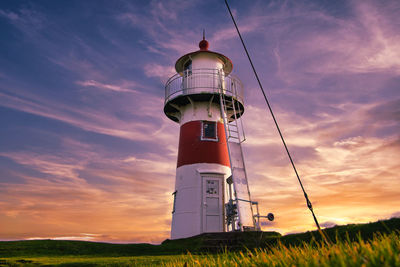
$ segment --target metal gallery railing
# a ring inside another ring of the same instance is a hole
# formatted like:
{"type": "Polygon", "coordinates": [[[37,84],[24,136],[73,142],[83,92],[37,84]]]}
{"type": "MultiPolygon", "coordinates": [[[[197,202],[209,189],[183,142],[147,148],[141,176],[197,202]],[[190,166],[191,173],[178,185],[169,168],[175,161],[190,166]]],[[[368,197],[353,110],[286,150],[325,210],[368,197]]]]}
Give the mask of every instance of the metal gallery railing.
{"type": "Polygon", "coordinates": [[[180,96],[198,94],[205,94],[209,93],[214,94],[220,94],[221,87],[225,95],[234,97],[234,98],[244,104],[244,91],[243,86],[240,80],[234,76],[229,75],[225,76],[222,70],[214,69],[194,69],[192,70],[186,70],[181,74],[177,74],[168,79],[165,86],[165,103],[180,96]]]}

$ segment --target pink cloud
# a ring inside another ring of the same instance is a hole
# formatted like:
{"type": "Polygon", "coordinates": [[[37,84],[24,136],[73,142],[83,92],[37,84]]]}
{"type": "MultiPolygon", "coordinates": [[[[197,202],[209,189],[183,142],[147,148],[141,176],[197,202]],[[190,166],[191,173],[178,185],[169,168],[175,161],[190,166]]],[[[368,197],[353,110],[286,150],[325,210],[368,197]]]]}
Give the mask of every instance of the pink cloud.
{"type": "Polygon", "coordinates": [[[82,86],[87,87],[94,87],[102,89],[107,90],[118,92],[122,92],[137,93],[137,91],[132,89],[129,89],[124,86],[137,87],[137,85],[135,83],[125,84],[125,86],[109,84],[98,82],[94,80],[87,80],[85,81],[77,81],[76,83],[82,86]]]}
{"type": "MultiPolygon", "coordinates": [[[[164,123],[168,123],[165,118],[162,124],[158,125],[150,121],[124,121],[115,117],[108,113],[93,109],[89,107],[82,109],[77,109],[72,106],[67,105],[47,99],[39,98],[28,93],[23,96],[19,96],[0,93],[0,105],[33,114],[61,121],[86,130],[131,140],[140,140],[145,141],[160,140],[161,143],[167,137],[172,135],[168,131],[164,131],[157,136],[156,140],[152,137],[157,130],[164,127],[164,123]]],[[[163,106],[163,101],[161,97],[154,97],[150,95],[141,93],[132,98],[132,104],[137,102],[136,111],[143,116],[147,116],[154,117],[158,120],[165,117],[160,110],[154,110],[153,105],[163,106]]]]}

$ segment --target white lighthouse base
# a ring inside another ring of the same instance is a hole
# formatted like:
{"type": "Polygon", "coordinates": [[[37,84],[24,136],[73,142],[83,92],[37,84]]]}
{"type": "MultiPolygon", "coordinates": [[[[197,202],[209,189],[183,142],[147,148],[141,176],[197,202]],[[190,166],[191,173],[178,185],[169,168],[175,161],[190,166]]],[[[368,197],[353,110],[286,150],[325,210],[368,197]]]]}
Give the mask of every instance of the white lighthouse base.
{"type": "Polygon", "coordinates": [[[189,237],[208,232],[222,232],[226,231],[224,222],[225,216],[224,205],[227,194],[225,188],[225,179],[231,175],[231,171],[229,167],[223,165],[212,163],[195,163],[197,164],[185,165],[177,168],[176,177],[174,207],[171,230],[171,239],[176,239],[189,237]]]}

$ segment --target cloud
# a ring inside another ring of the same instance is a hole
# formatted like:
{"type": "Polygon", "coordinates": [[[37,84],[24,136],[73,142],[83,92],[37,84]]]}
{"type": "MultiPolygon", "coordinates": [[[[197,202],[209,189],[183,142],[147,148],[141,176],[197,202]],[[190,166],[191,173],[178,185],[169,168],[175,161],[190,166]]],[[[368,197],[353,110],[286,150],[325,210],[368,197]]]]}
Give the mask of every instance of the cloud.
{"type": "Polygon", "coordinates": [[[365,73],[385,71],[400,74],[400,50],[396,44],[400,41],[400,36],[395,32],[387,30],[392,22],[379,13],[374,11],[377,7],[369,3],[358,3],[354,2],[353,5],[355,17],[339,18],[322,14],[319,16],[310,16],[306,13],[303,14],[305,20],[315,20],[315,27],[321,29],[316,31],[305,31],[301,28],[298,28],[298,33],[303,32],[304,36],[300,37],[295,35],[290,38],[295,38],[292,48],[295,46],[296,50],[288,51],[289,47],[281,44],[279,48],[281,59],[281,65],[291,72],[287,74],[287,78],[294,73],[294,69],[301,64],[305,73],[319,73],[324,74],[343,73],[347,72],[352,73],[365,73]]]}
{"type": "Polygon", "coordinates": [[[1,10],[0,11],[0,15],[6,18],[7,18],[12,21],[15,21],[19,19],[19,17],[16,13],[12,12],[8,12],[1,10]]]}
{"type": "Polygon", "coordinates": [[[160,78],[160,79],[163,84],[165,84],[167,80],[175,74],[176,74],[176,72],[173,66],[165,66],[160,64],[154,63],[149,63],[144,66],[144,70],[147,77],[155,77],[160,78]]]}
{"type": "Polygon", "coordinates": [[[384,103],[378,103],[373,107],[367,111],[367,115],[370,116],[371,120],[374,120],[383,123],[391,122],[396,123],[397,127],[398,126],[398,122],[400,122],[400,99],[391,99],[393,100],[382,102],[384,103]]]}
{"type": "Polygon", "coordinates": [[[190,36],[182,36],[181,31],[173,27],[169,27],[168,25],[179,23],[176,18],[190,6],[194,3],[187,2],[176,4],[172,2],[165,3],[163,2],[151,2],[148,9],[149,13],[139,11],[137,8],[132,5],[127,5],[127,11],[116,15],[115,19],[124,25],[128,25],[136,29],[140,29],[146,35],[150,37],[151,42],[143,42],[144,45],[147,46],[148,50],[166,56],[171,55],[167,50],[171,50],[175,52],[175,55],[181,55],[190,51],[189,49],[193,48],[193,43],[188,41],[190,36]]]}
{"type": "Polygon", "coordinates": [[[320,226],[324,228],[331,228],[337,225],[336,224],[336,223],[329,221],[324,222],[320,223],[320,226]]]}
{"type": "MultiPolygon", "coordinates": [[[[232,39],[237,39],[238,35],[236,30],[233,25],[227,29],[225,28],[218,30],[214,32],[210,39],[210,43],[217,46],[217,45],[221,45],[225,42],[232,39]]],[[[242,24],[240,26],[240,30],[241,34],[247,34],[245,33],[255,32],[259,29],[261,21],[259,20],[254,19],[252,20],[246,21],[242,24]]]]}
{"type": "Polygon", "coordinates": [[[100,234],[93,234],[83,233],[77,236],[66,236],[48,237],[30,237],[25,239],[28,240],[41,240],[45,239],[58,240],[71,240],[90,241],[96,241],[97,238],[103,236],[100,234]]]}
{"type": "MultiPolygon", "coordinates": [[[[0,93],[0,105],[51,119],[58,120],[85,130],[112,136],[130,140],[150,141],[163,139],[165,131],[159,134],[157,139],[153,138],[155,132],[164,126],[153,121],[143,120],[143,122],[139,121],[130,121],[122,120],[112,115],[105,112],[87,107],[87,108],[78,109],[60,102],[28,95],[13,95],[6,93],[0,93]]],[[[162,108],[162,99],[144,94],[139,94],[132,98],[131,104],[136,103],[137,105],[135,110],[139,112],[144,116],[154,117],[158,121],[164,116],[159,112],[155,112],[153,106],[155,104],[162,108]]]]}
{"type": "MultiPolygon", "coordinates": [[[[366,104],[346,103],[337,106],[334,113],[327,112],[320,116],[307,116],[296,114],[294,111],[278,107],[277,117],[300,176],[317,213],[322,221],[344,224],[355,222],[369,222],[385,216],[377,210],[385,210],[385,215],[396,211],[399,199],[395,196],[400,187],[398,176],[400,166],[396,160],[399,154],[398,131],[387,131],[382,135],[381,130],[386,127],[394,127],[398,129],[397,100],[366,104]]],[[[275,213],[277,220],[273,228],[283,233],[303,231],[315,227],[308,211],[298,183],[279,137],[267,111],[249,104],[243,116],[247,140],[243,145],[252,198],[260,203],[261,210],[275,213]],[[295,226],[289,221],[302,221],[303,226],[295,226]]],[[[271,229],[266,224],[263,229],[271,229]]]]}
{"type": "MultiPolygon", "coordinates": [[[[89,80],[85,81],[77,81],[76,83],[82,86],[87,87],[94,87],[102,89],[107,90],[118,92],[123,92],[136,93],[137,91],[132,89],[128,89],[121,86],[109,84],[101,83],[94,80],[89,80]]],[[[134,83],[131,83],[130,87],[131,86],[138,86],[134,83]]]]}
{"type": "Polygon", "coordinates": [[[399,211],[392,213],[390,217],[393,218],[400,218],[400,211],[399,211]]]}
{"type": "Polygon", "coordinates": [[[0,10],[0,16],[7,18],[10,23],[17,28],[26,34],[30,36],[41,30],[45,28],[47,21],[46,17],[41,13],[31,6],[22,8],[17,12],[0,10]]]}
{"type": "Polygon", "coordinates": [[[339,147],[345,147],[349,148],[357,146],[364,145],[365,143],[362,137],[360,136],[355,136],[357,137],[352,137],[344,139],[334,142],[334,144],[332,145],[339,147]]]}
{"type": "Polygon", "coordinates": [[[54,239],[68,239],[119,242],[149,242],[158,243],[167,238],[169,234],[169,226],[164,219],[169,217],[170,209],[165,207],[172,207],[172,196],[173,186],[171,182],[174,176],[175,164],[171,164],[171,158],[157,154],[144,154],[142,159],[139,152],[133,152],[128,158],[120,158],[119,153],[105,153],[105,148],[98,145],[92,145],[67,137],[62,137],[62,146],[57,153],[48,154],[42,151],[36,154],[24,152],[1,153],[1,156],[9,158],[19,164],[37,171],[36,173],[19,171],[19,176],[24,180],[24,184],[13,184],[1,183],[0,192],[3,197],[0,201],[0,235],[2,239],[48,237],[54,239]],[[8,225],[11,221],[15,221],[12,226],[2,227],[8,225]],[[155,226],[148,230],[149,223],[155,226]],[[136,220],[139,213],[141,220],[136,220]],[[89,232],[92,234],[85,234],[81,232],[89,232]],[[46,229],[45,236],[42,229],[46,229]]]}
{"type": "Polygon", "coordinates": [[[79,183],[81,180],[77,178],[78,171],[82,169],[82,163],[74,159],[61,158],[54,156],[49,155],[45,156],[41,154],[25,153],[17,153],[0,153],[0,156],[6,157],[11,159],[23,165],[27,165],[39,171],[44,174],[50,175],[53,177],[57,177],[62,179],[66,179],[77,180],[79,183]]]}

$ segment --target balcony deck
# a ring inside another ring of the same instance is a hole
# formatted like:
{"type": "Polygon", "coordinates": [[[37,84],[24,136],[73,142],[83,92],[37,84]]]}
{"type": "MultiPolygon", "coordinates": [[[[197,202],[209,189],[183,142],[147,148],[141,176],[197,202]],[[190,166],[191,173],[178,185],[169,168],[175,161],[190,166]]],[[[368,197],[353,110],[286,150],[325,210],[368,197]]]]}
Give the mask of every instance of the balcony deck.
{"type": "Polygon", "coordinates": [[[210,101],[211,99],[215,103],[219,103],[219,95],[221,91],[224,93],[225,98],[234,100],[236,110],[239,111],[236,116],[240,117],[244,111],[243,85],[237,77],[230,75],[226,76],[217,69],[196,69],[192,70],[187,70],[183,73],[172,76],[167,82],[165,86],[165,93],[164,112],[172,121],[178,121],[176,115],[180,111],[175,107],[186,105],[190,103],[188,97],[194,101],[210,101]],[[216,94],[218,97],[212,97],[215,96],[216,94]]]}

